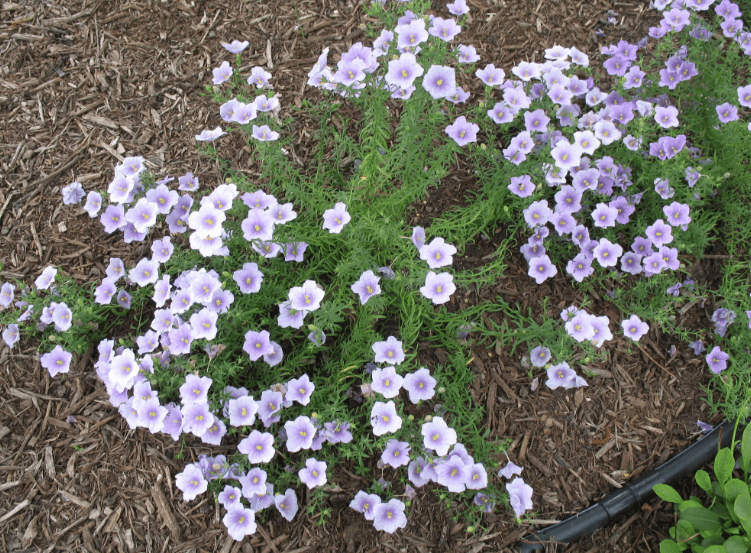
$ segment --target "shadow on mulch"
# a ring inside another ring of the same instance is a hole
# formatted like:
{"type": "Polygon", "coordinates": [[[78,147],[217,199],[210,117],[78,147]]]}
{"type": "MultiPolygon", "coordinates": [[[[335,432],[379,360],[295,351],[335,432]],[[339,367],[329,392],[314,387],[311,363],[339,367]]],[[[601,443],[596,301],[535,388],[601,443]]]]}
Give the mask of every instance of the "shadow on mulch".
{"type": "MultiPolygon", "coordinates": [[[[362,5],[341,1],[217,2],[89,0],[3,2],[0,27],[7,45],[0,54],[0,142],[2,169],[0,192],[0,277],[32,282],[42,268],[52,263],[80,283],[101,280],[109,257],[121,257],[128,265],[148,254],[148,242],[132,248],[107,235],[83,211],[60,206],[60,188],[75,179],[90,190],[107,188],[114,164],[128,155],[143,155],[157,175],[195,173],[207,187],[222,182],[220,168],[195,152],[193,135],[218,123],[217,108],[202,94],[214,67],[228,57],[219,40],[246,39],[252,44],[244,56],[246,69],[259,64],[272,72],[282,105],[301,106],[307,73],[325,45],[331,47],[330,60],[359,40],[366,42],[362,5]]],[[[192,551],[251,552],[500,551],[537,526],[520,526],[501,508],[485,516],[483,532],[469,535],[430,491],[421,491],[412,505],[408,527],[392,536],[377,532],[347,505],[352,494],[368,483],[345,469],[333,479],[343,491],[330,496],[333,515],[323,528],[301,511],[293,525],[273,514],[262,519],[258,533],[238,544],[226,536],[218,506],[208,497],[184,504],[172,476],[202,453],[230,451],[192,443],[186,448],[164,436],[131,431],[110,404],[86,354],[66,376],[53,380],[39,367],[36,344],[24,340],[11,352],[1,345],[0,456],[0,542],[4,551],[192,551]]],[[[509,459],[525,467],[524,478],[533,485],[537,521],[563,520],[623,483],[657,466],[697,438],[696,419],[707,417],[708,407],[700,399],[699,385],[707,382],[702,365],[686,347],[653,330],[638,348],[618,338],[609,344],[606,359],[590,365],[589,388],[575,392],[531,390],[522,348],[513,354],[488,342],[473,344],[474,400],[486,409],[492,437],[513,439],[509,459]]],[[[482,58],[508,70],[519,60],[541,60],[543,48],[573,42],[596,62],[601,45],[642,37],[657,18],[644,1],[617,5],[617,26],[607,22],[610,2],[468,0],[472,10],[461,40],[476,47],[482,58]]],[[[500,299],[538,311],[544,298],[552,311],[535,315],[557,317],[561,308],[581,300],[562,276],[539,287],[532,284],[518,255],[491,289],[458,292],[450,309],[500,299]]],[[[657,551],[673,515],[653,502],[624,521],[571,547],[571,551],[657,551]]],[[[414,207],[412,224],[425,224],[431,217],[463,201],[473,183],[461,178],[414,207]]],[[[457,262],[457,267],[477,267],[495,251],[500,236],[477,239],[457,262]]],[[[222,146],[222,156],[251,176],[257,174],[243,145],[232,139],[222,146]]],[[[298,138],[291,154],[304,164],[311,146],[305,118],[296,121],[298,138]]],[[[617,327],[621,318],[606,301],[595,300],[589,311],[607,315],[617,327]]],[[[503,325],[504,316],[490,312],[487,324],[503,325]]],[[[435,14],[448,16],[444,7],[436,5],[435,14]]],[[[700,265],[707,274],[716,273],[713,266],[700,265]]]]}

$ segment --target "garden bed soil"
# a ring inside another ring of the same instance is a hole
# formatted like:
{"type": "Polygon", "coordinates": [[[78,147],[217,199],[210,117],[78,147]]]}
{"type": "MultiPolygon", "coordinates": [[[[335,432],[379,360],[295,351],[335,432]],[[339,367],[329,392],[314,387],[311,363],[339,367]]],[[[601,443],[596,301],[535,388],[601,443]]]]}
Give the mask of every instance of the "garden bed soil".
{"type": "MultiPolygon", "coordinates": [[[[697,439],[696,419],[710,419],[700,388],[708,381],[706,366],[683,343],[653,327],[637,346],[619,337],[608,343],[606,361],[588,364],[590,387],[573,391],[550,391],[543,385],[533,393],[520,348],[514,355],[492,343],[472,343],[475,403],[487,409],[486,423],[493,439],[512,438],[509,459],[526,468],[522,476],[534,487],[535,525],[518,525],[502,506],[485,516],[483,530],[470,535],[430,490],[421,489],[412,504],[408,526],[393,535],[380,533],[347,505],[354,492],[369,484],[346,469],[331,478],[343,491],[330,496],[333,514],[324,527],[302,509],[293,524],[274,514],[259,525],[257,534],[237,543],[227,536],[218,507],[208,496],[186,504],[174,484],[174,475],[201,453],[231,452],[233,446],[209,449],[196,442],[184,449],[167,436],[132,431],[112,406],[93,369],[94,344],[64,378],[50,379],[36,357],[38,344],[24,339],[14,350],[0,349],[0,551],[322,552],[429,551],[503,551],[524,534],[574,514],[630,479],[650,471],[697,439]]],[[[88,190],[106,188],[116,162],[128,155],[143,155],[158,175],[192,172],[208,185],[221,182],[220,168],[195,151],[193,135],[218,124],[218,108],[203,94],[213,68],[228,57],[218,41],[250,40],[243,63],[269,69],[284,111],[320,94],[305,86],[306,74],[326,45],[332,48],[330,59],[365,37],[363,6],[352,2],[281,0],[277,2],[61,0],[1,3],[0,26],[4,45],[0,54],[0,256],[2,280],[21,279],[30,284],[46,265],[55,265],[83,285],[101,280],[108,257],[117,256],[131,264],[148,252],[146,243],[130,248],[79,209],[61,206],[61,187],[76,179],[88,190]]],[[[599,48],[625,37],[635,42],[657,18],[643,2],[467,0],[472,12],[461,40],[476,47],[483,61],[509,70],[518,60],[542,60],[542,49],[553,45],[576,46],[597,60],[599,48]],[[608,10],[616,10],[617,25],[608,24],[608,10]]],[[[517,254],[493,287],[457,291],[448,308],[454,310],[498,298],[531,309],[536,318],[557,317],[561,309],[583,299],[562,274],[538,287],[526,274],[526,262],[517,254]]],[[[657,551],[673,519],[672,509],[654,500],[632,515],[566,550],[570,551],[657,551]]],[[[448,179],[412,210],[411,224],[422,224],[460,202],[477,186],[469,172],[459,172],[448,179]]],[[[504,229],[469,246],[454,266],[475,268],[494,253],[504,229]]],[[[221,155],[253,175],[246,148],[234,139],[221,143],[221,155]]],[[[292,155],[304,165],[311,147],[306,119],[300,119],[292,155]]],[[[616,329],[624,315],[595,295],[588,311],[609,317],[616,329]]],[[[717,278],[720,259],[712,259],[693,266],[698,279],[717,278]]],[[[686,314],[688,325],[706,325],[710,306],[693,308],[686,314]]],[[[439,349],[421,351],[425,363],[445,362],[439,349]]],[[[504,316],[490,313],[484,323],[503,325],[504,316]]],[[[446,16],[444,6],[436,4],[434,13],[446,16]]]]}

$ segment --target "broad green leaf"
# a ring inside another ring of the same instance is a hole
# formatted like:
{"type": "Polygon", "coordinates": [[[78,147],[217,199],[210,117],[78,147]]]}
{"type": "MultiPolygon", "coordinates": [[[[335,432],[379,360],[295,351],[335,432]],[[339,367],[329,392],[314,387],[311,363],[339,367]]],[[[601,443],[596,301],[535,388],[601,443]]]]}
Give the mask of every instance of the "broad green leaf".
{"type": "Polygon", "coordinates": [[[700,531],[710,530],[714,530],[721,527],[720,519],[717,514],[702,506],[700,506],[687,508],[681,512],[681,517],[691,522],[696,529],[700,531]]]}
{"type": "Polygon", "coordinates": [[[711,545],[704,550],[704,553],[726,553],[726,549],[721,545],[711,545]]]}
{"type": "Polygon", "coordinates": [[[669,539],[665,539],[660,544],[660,553],[678,553],[682,552],[685,548],[678,545],[675,541],[669,539]]]}
{"type": "Polygon", "coordinates": [[[715,496],[712,489],[712,484],[709,476],[707,472],[703,470],[698,470],[695,475],[695,479],[699,487],[707,493],[711,497],[715,496]]]}
{"type": "Polygon", "coordinates": [[[675,537],[676,541],[682,542],[684,541],[688,541],[688,538],[695,535],[696,531],[692,524],[687,520],[682,518],[677,521],[676,528],[677,533],[675,537]]]}
{"type": "Polygon", "coordinates": [[[742,435],[741,452],[744,472],[748,472],[751,467],[749,466],[751,462],[751,425],[747,425],[742,435]]]}
{"type": "Polygon", "coordinates": [[[723,486],[730,480],[735,463],[732,451],[728,448],[723,448],[717,453],[714,464],[714,472],[718,482],[723,486]]]}
{"type": "Polygon", "coordinates": [[[739,495],[733,506],[733,510],[740,520],[740,523],[747,534],[751,536],[751,497],[747,494],[739,495]]]}
{"type": "Polygon", "coordinates": [[[744,481],[737,479],[733,478],[724,485],[724,497],[728,503],[733,503],[739,495],[748,495],[748,487],[744,481]]]}
{"type": "Polygon", "coordinates": [[[653,489],[657,496],[666,501],[673,503],[679,503],[683,502],[683,499],[674,488],[668,485],[664,484],[656,484],[653,489]]]}
{"type": "Polygon", "coordinates": [[[737,536],[732,536],[723,544],[725,549],[728,553],[747,553],[749,549],[748,539],[743,537],[737,536]]]}

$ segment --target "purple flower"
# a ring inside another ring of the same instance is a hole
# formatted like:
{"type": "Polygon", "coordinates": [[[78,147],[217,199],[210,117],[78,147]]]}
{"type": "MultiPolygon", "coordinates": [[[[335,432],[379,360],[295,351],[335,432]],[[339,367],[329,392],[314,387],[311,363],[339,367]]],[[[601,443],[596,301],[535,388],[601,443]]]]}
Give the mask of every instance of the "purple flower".
{"type": "Polygon", "coordinates": [[[582,282],[585,278],[589,276],[594,272],[594,268],[592,264],[592,259],[587,255],[580,253],[568,262],[566,269],[567,273],[571,274],[577,282],[582,282]]]}
{"type": "Polygon", "coordinates": [[[425,448],[436,452],[437,456],[444,456],[448,454],[449,448],[457,442],[457,438],[456,431],[448,426],[442,417],[434,417],[431,421],[427,422],[422,425],[421,431],[425,448]]]}
{"type": "Polygon", "coordinates": [[[679,123],[677,118],[678,112],[677,108],[670,106],[665,107],[657,106],[656,105],[655,110],[654,118],[658,125],[663,128],[678,127],[679,123]]]}
{"type": "Polygon", "coordinates": [[[726,124],[732,121],[738,120],[738,111],[737,107],[733,105],[726,102],[726,103],[716,106],[716,111],[718,115],[719,119],[721,123],[726,124]]]}
{"type": "Polygon", "coordinates": [[[302,483],[304,483],[310,489],[324,485],[327,480],[326,475],[327,463],[323,461],[319,461],[314,458],[310,458],[306,460],[306,467],[298,472],[298,475],[302,483]]]}
{"type": "Polygon", "coordinates": [[[561,236],[572,233],[576,226],[576,221],[570,212],[555,212],[551,217],[550,221],[554,226],[557,233],[561,236]]]}
{"type": "Polygon", "coordinates": [[[538,367],[543,367],[550,361],[551,357],[551,352],[548,348],[541,346],[535,346],[530,353],[530,360],[533,366],[538,367]]]}
{"type": "Polygon", "coordinates": [[[287,393],[285,397],[286,401],[296,401],[302,405],[307,405],[313,392],[315,389],[315,385],[310,380],[307,374],[305,374],[298,379],[291,379],[287,385],[287,393]]]}
{"type": "Polygon", "coordinates": [[[523,212],[524,218],[530,228],[534,228],[540,226],[544,226],[550,219],[553,214],[553,212],[548,206],[547,200],[539,200],[541,201],[536,201],[529,205],[523,212]]]}
{"type": "Polygon", "coordinates": [[[285,262],[289,262],[293,261],[298,262],[302,262],[304,258],[304,253],[307,248],[308,244],[305,242],[293,242],[285,244],[285,262]]]}
{"type": "Polygon", "coordinates": [[[419,248],[420,255],[420,259],[427,261],[429,267],[433,269],[451,265],[453,261],[452,257],[457,251],[456,247],[450,244],[445,243],[444,238],[437,237],[427,244],[419,248]]]}
{"type": "Polygon", "coordinates": [[[465,463],[463,459],[458,456],[452,456],[445,461],[437,466],[435,470],[437,477],[437,482],[442,485],[447,487],[448,490],[453,493],[462,493],[466,488],[466,482],[469,475],[469,468],[465,463]]]}
{"type": "Polygon", "coordinates": [[[520,475],[524,468],[517,465],[510,461],[509,461],[503,469],[498,472],[498,476],[508,479],[515,475],[520,475]]]}
{"type": "Polygon", "coordinates": [[[431,26],[428,30],[429,34],[438,38],[445,42],[449,42],[463,29],[458,25],[454,19],[445,19],[438,17],[434,17],[431,22],[431,26]]]}
{"type": "Polygon", "coordinates": [[[219,85],[227,81],[232,77],[233,71],[228,61],[224,61],[220,66],[212,70],[213,74],[213,85],[219,85]]]}
{"type": "Polygon", "coordinates": [[[591,323],[592,316],[580,309],[575,315],[567,320],[565,324],[565,329],[569,335],[579,342],[590,340],[594,337],[594,330],[591,323]]]}
{"type": "Polygon", "coordinates": [[[505,76],[505,72],[501,69],[496,69],[493,64],[488,64],[482,69],[476,71],[475,75],[482,80],[485,85],[490,86],[499,86],[503,83],[505,76]]]}
{"type": "Polygon", "coordinates": [[[44,290],[48,289],[53,282],[57,273],[57,269],[51,266],[47,266],[42,272],[38,278],[37,278],[34,283],[38,290],[44,290]]]}
{"type": "Polygon", "coordinates": [[[336,203],[334,208],[325,211],[323,215],[324,223],[322,228],[329,230],[330,233],[339,234],[343,228],[351,219],[351,217],[347,211],[347,205],[341,202],[336,203]]]}
{"type": "Polygon", "coordinates": [[[475,490],[487,488],[488,481],[486,468],[480,463],[468,464],[467,476],[465,482],[466,488],[475,490]]]}
{"type": "Polygon", "coordinates": [[[395,397],[398,395],[404,379],[396,373],[394,366],[389,366],[382,369],[375,369],[372,374],[373,381],[371,385],[372,390],[382,395],[388,399],[395,397]]]}
{"type": "Polygon", "coordinates": [[[715,346],[705,357],[710,369],[714,374],[718,374],[727,368],[727,362],[730,356],[719,348],[719,346],[715,346]]]}
{"type": "Polygon", "coordinates": [[[558,168],[568,170],[581,164],[582,149],[576,144],[571,144],[565,139],[561,139],[550,152],[558,168]]]}
{"type": "Polygon", "coordinates": [[[595,226],[601,228],[606,228],[615,226],[616,220],[618,216],[618,209],[605,203],[598,203],[596,207],[592,212],[592,216],[595,226]]]}
{"type": "Polygon", "coordinates": [[[233,273],[233,278],[238,285],[241,292],[247,294],[259,292],[263,279],[263,275],[258,268],[257,263],[244,263],[242,269],[239,269],[233,273]]]}
{"type": "Polygon", "coordinates": [[[608,145],[620,139],[622,135],[621,131],[617,128],[613,122],[601,120],[594,124],[594,130],[595,137],[600,140],[603,145],[608,145]]]}
{"type": "Polygon", "coordinates": [[[457,49],[459,54],[458,61],[460,63],[474,63],[480,60],[480,56],[476,53],[476,49],[470,45],[459,45],[457,49]]]}
{"type": "Polygon", "coordinates": [[[262,433],[257,430],[253,430],[250,435],[241,441],[237,447],[238,451],[248,456],[248,459],[251,464],[268,463],[273,458],[275,451],[273,446],[274,438],[272,434],[268,433],[262,433]]]}
{"type": "Polygon", "coordinates": [[[243,232],[243,236],[247,241],[258,240],[268,241],[272,238],[274,229],[275,221],[265,210],[256,208],[250,210],[247,217],[242,221],[241,226],[243,232]]]}
{"type": "Polygon", "coordinates": [[[548,381],[547,379],[546,384],[551,390],[559,388],[567,389],[577,387],[576,382],[576,374],[565,361],[547,369],[548,381]]]}
{"type": "Polygon", "coordinates": [[[257,529],[257,525],[255,521],[255,511],[244,507],[240,502],[232,504],[227,507],[227,512],[223,518],[222,521],[226,528],[229,536],[237,541],[242,541],[245,536],[254,534],[257,529]]]}
{"type": "Polygon", "coordinates": [[[376,276],[372,270],[368,270],[363,272],[359,280],[352,285],[351,288],[354,293],[358,294],[362,305],[366,304],[369,299],[374,296],[381,293],[381,289],[379,285],[380,277],[376,276]]]}
{"type": "Polygon", "coordinates": [[[57,374],[69,372],[70,367],[70,363],[72,359],[72,354],[66,351],[58,344],[52,351],[41,356],[40,359],[42,367],[47,369],[51,377],[55,377],[57,374]]]}
{"type": "Polygon", "coordinates": [[[307,313],[307,311],[291,309],[289,301],[279,304],[280,314],[277,319],[279,327],[284,328],[292,327],[291,328],[299,329],[302,326],[304,317],[307,313]]]}
{"type": "Polygon", "coordinates": [[[537,284],[542,284],[547,278],[551,278],[557,274],[557,268],[552,263],[550,259],[547,255],[543,255],[543,256],[531,259],[529,262],[529,266],[528,275],[532,278],[534,278],[537,284]]]}
{"type": "Polygon", "coordinates": [[[392,534],[399,528],[405,528],[407,523],[407,518],[404,513],[405,507],[404,503],[399,500],[394,498],[387,503],[380,503],[373,508],[374,514],[373,522],[375,529],[392,534]]]}
{"type": "Polygon", "coordinates": [[[52,321],[55,325],[55,329],[59,332],[67,331],[72,325],[72,312],[68,306],[63,301],[55,306],[52,316],[52,321]]]}
{"type": "Polygon", "coordinates": [[[159,276],[158,271],[158,263],[157,261],[144,258],[140,260],[138,264],[134,268],[129,271],[129,277],[131,281],[141,287],[158,282],[157,281],[159,276]]]}
{"type": "Polygon", "coordinates": [[[258,125],[253,125],[252,130],[252,136],[253,138],[262,142],[269,141],[273,141],[277,140],[280,136],[278,132],[272,131],[268,125],[256,126],[258,125]]]}
{"type": "Polygon", "coordinates": [[[196,141],[213,141],[219,138],[225,134],[227,134],[219,125],[215,129],[211,130],[207,129],[202,131],[200,134],[195,136],[196,141]]]}
{"type": "Polygon", "coordinates": [[[11,348],[20,340],[19,328],[18,324],[12,323],[14,324],[9,324],[2,334],[2,338],[8,347],[11,348]]]}
{"type": "Polygon", "coordinates": [[[672,228],[661,219],[658,219],[655,223],[646,228],[645,234],[651,241],[654,246],[658,248],[673,241],[672,228]]]}
{"type": "Polygon", "coordinates": [[[256,414],[258,410],[258,406],[251,396],[244,396],[242,397],[230,399],[228,403],[228,409],[230,425],[237,427],[246,426],[250,426],[255,422],[256,414]]]}
{"type": "Polygon", "coordinates": [[[426,276],[425,285],[420,288],[420,293],[425,297],[431,300],[434,304],[439,305],[447,302],[455,291],[456,287],[453,281],[453,275],[446,273],[437,274],[430,270],[426,276]]]}
{"type": "Polygon", "coordinates": [[[371,423],[373,426],[373,435],[380,436],[386,433],[392,433],[397,431],[402,426],[402,419],[396,412],[395,404],[392,400],[386,403],[376,402],[373,406],[370,416],[371,423]]]}
{"type": "Polygon", "coordinates": [[[422,400],[430,400],[434,395],[434,390],[436,385],[436,381],[430,374],[429,370],[423,367],[413,373],[408,374],[404,377],[403,386],[408,392],[410,401],[415,404],[422,400]]]}
{"type": "Polygon", "coordinates": [[[410,446],[408,442],[401,442],[391,438],[387,443],[386,447],[382,454],[381,459],[385,465],[395,468],[409,464],[410,460],[409,456],[410,446]]]}
{"type": "Polygon", "coordinates": [[[270,333],[264,330],[259,332],[255,331],[248,331],[245,335],[245,341],[242,349],[249,355],[251,361],[256,361],[264,355],[275,352],[270,342],[270,333]]]}
{"type": "Polygon", "coordinates": [[[288,488],[283,496],[280,494],[275,496],[274,503],[279,511],[285,519],[291,522],[298,510],[298,504],[297,497],[293,489],[288,488]]]}
{"type": "Polygon", "coordinates": [[[287,449],[291,452],[296,452],[302,449],[310,449],[313,443],[313,439],[317,430],[308,417],[304,416],[300,416],[293,421],[287,421],[284,426],[287,436],[287,449]]]}
{"type": "Polygon", "coordinates": [[[413,244],[419,251],[425,244],[426,237],[424,228],[420,227],[421,226],[417,226],[413,228],[411,239],[413,244]]]}
{"type": "Polygon", "coordinates": [[[276,391],[272,389],[268,389],[263,392],[258,402],[259,409],[258,413],[265,427],[267,427],[274,423],[279,421],[279,412],[283,406],[283,395],[280,391],[276,391]]]}
{"type": "Polygon", "coordinates": [[[268,79],[272,77],[271,73],[267,72],[261,66],[256,66],[251,69],[250,75],[247,80],[248,85],[254,85],[258,88],[270,87],[268,79]]]}
{"type": "Polygon", "coordinates": [[[455,141],[458,145],[462,147],[471,142],[476,142],[476,137],[479,130],[479,126],[473,123],[469,123],[464,116],[460,116],[450,125],[445,128],[446,134],[455,141]]]}
{"type": "Polygon", "coordinates": [[[241,500],[242,494],[240,488],[228,485],[225,485],[224,490],[218,494],[217,498],[218,502],[228,508],[234,505],[241,505],[241,500]]]}
{"type": "Polygon", "coordinates": [[[221,42],[221,45],[229,52],[234,54],[238,54],[245,50],[248,47],[249,43],[248,41],[242,41],[234,40],[230,43],[221,42]]]}
{"type": "Polygon", "coordinates": [[[445,98],[453,94],[456,88],[456,81],[454,69],[446,66],[432,65],[425,75],[422,82],[423,88],[435,99],[445,98]]]}
{"type": "Polygon", "coordinates": [[[374,508],[382,502],[379,496],[374,494],[368,494],[364,491],[360,490],[356,495],[354,499],[350,502],[349,506],[356,511],[363,514],[366,520],[372,521],[375,515],[374,508]]]}
{"type": "Polygon", "coordinates": [[[208,484],[200,468],[193,464],[186,466],[182,473],[178,473],[175,477],[175,484],[183,493],[183,497],[184,501],[191,501],[207,490],[208,484]]]}
{"type": "Polygon", "coordinates": [[[526,484],[523,479],[518,477],[506,485],[506,489],[510,497],[510,503],[514,512],[517,517],[523,515],[526,510],[531,509],[533,505],[532,500],[533,488],[526,484]]]}
{"type": "Polygon", "coordinates": [[[640,320],[637,315],[633,315],[629,318],[621,322],[621,326],[623,329],[625,335],[633,340],[638,342],[642,336],[648,332],[649,328],[648,324],[640,320]]]}
{"type": "Polygon", "coordinates": [[[294,287],[290,289],[288,298],[290,302],[290,307],[298,311],[314,311],[320,308],[320,303],[326,293],[319,287],[314,280],[306,280],[301,287],[294,287]]]}
{"type": "Polygon", "coordinates": [[[385,77],[386,82],[396,88],[401,89],[406,89],[412,86],[415,79],[423,74],[424,70],[416,60],[415,54],[410,53],[404,53],[396,60],[390,61],[388,65],[388,71],[385,77]]]}
{"type": "Polygon", "coordinates": [[[513,110],[503,102],[498,102],[500,103],[496,103],[492,109],[487,111],[488,116],[492,119],[495,123],[500,124],[508,123],[514,120],[515,114],[514,110],[513,110]]]}
{"type": "Polygon", "coordinates": [[[252,249],[261,255],[266,258],[272,258],[276,257],[281,250],[281,246],[275,242],[263,241],[252,241],[252,249]]]}
{"type": "Polygon", "coordinates": [[[183,407],[182,412],[183,425],[182,430],[185,432],[191,432],[196,436],[200,438],[205,434],[214,423],[214,416],[210,411],[207,403],[189,403],[183,407]]]}
{"type": "Polygon", "coordinates": [[[400,364],[404,361],[405,355],[402,346],[402,342],[397,340],[394,336],[389,336],[386,341],[377,342],[372,345],[372,349],[375,354],[375,363],[387,363],[391,365],[396,365],[400,364]]]}
{"type": "Polygon", "coordinates": [[[207,393],[212,383],[212,379],[206,376],[200,377],[194,374],[188,374],[183,385],[179,389],[182,405],[188,405],[194,403],[208,403],[207,393]]]}
{"type": "Polygon", "coordinates": [[[81,182],[73,182],[68,185],[62,188],[63,204],[68,205],[77,205],[85,195],[81,182]]]}
{"type": "Polygon", "coordinates": [[[613,267],[617,264],[618,258],[623,254],[623,249],[620,245],[611,243],[610,241],[605,238],[601,238],[598,244],[594,249],[593,254],[602,267],[613,267]]]}
{"type": "Polygon", "coordinates": [[[522,198],[528,197],[534,193],[535,185],[533,184],[529,175],[524,175],[519,177],[511,177],[511,183],[506,187],[514,194],[522,198]]]}

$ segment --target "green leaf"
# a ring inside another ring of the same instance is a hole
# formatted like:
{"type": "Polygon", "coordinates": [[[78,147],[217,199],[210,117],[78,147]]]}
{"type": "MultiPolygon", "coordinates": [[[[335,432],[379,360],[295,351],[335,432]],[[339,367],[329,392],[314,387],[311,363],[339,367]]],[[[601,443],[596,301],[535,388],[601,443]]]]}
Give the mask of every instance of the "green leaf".
{"type": "Polygon", "coordinates": [[[703,470],[698,470],[695,475],[695,479],[699,487],[707,493],[711,497],[715,496],[712,489],[712,484],[709,476],[707,472],[703,470]]]}
{"type": "Polygon", "coordinates": [[[678,553],[682,552],[685,548],[685,546],[677,544],[674,540],[667,539],[660,542],[660,553],[678,553]]]}
{"type": "Polygon", "coordinates": [[[748,472],[750,467],[749,466],[751,463],[751,425],[747,425],[742,435],[741,452],[744,472],[748,472]]]}
{"type": "Polygon", "coordinates": [[[673,503],[681,503],[683,499],[674,488],[668,485],[664,484],[656,484],[653,489],[657,496],[666,501],[673,503]]]}
{"type": "Polygon", "coordinates": [[[751,535],[751,498],[748,494],[744,494],[738,496],[734,503],[733,510],[740,520],[741,525],[747,534],[751,535]]]}
{"type": "Polygon", "coordinates": [[[712,545],[710,546],[704,550],[704,553],[726,553],[726,549],[721,545],[712,545]]]}
{"type": "Polygon", "coordinates": [[[749,549],[749,543],[748,539],[743,537],[738,536],[734,536],[726,540],[724,544],[725,550],[729,553],[747,553],[749,549]]]}
{"type": "Polygon", "coordinates": [[[735,463],[732,451],[728,448],[722,448],[717,454],[714,464],[714,472],[718,482],[723,486],[730,480],[735,463]]]}
{"type": "Polygon", "coordinates": [[[720,519],[717,514],[702,506],[696,506],[683,510],[681,513],[681,517],[689,521],[698,531],[713,530],[721,528],[720,519]]]}

